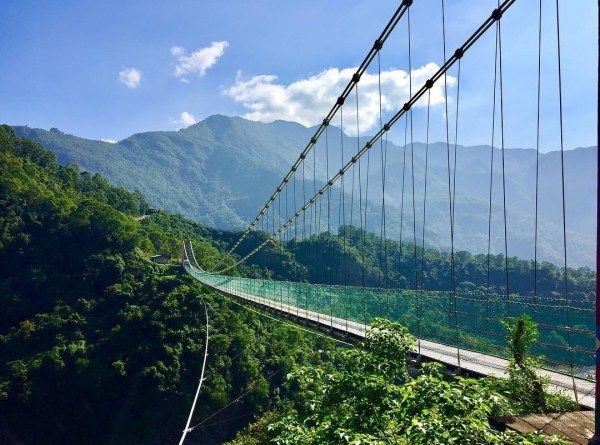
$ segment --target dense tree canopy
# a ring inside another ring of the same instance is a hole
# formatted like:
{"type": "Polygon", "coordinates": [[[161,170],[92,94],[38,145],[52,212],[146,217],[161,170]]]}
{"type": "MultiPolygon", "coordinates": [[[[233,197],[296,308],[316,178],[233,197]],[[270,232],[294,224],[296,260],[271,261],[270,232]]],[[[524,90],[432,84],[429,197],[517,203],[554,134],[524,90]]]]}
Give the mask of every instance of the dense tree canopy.
{"type": "Polygon", "coordinates": [[[203,357],[204,319],[201,294],[210,306],[211,338],[209,368],[195,419],[202,419],[248,390],[252,393],[224,414],[234,421],[205,427],[190,435],[190,443],[219,443],[283,396],[277,389],[294,366],[321,360],[313,349],[327,349],[328,340],[308,337],[295,329],[273,323],[209,293],[176,268],[153,265],[147,258],[155,252],[179,256],[182,239],[192,238],[199,259],[207,266],[221,259],[221,254],[203,236],[202,228],[173,215],[161,214],[137,221],[148,205],[141,195],[110,186],[102,177],[79,172],[74,166],[59,166],[52,155],[36,144],[16,137],[4,126],[0,130],[0,303],[4,311],[0,323],[0,442],[21,441],[28,443],[156,443],[175,442],[181,431],[191,403],[203,357]]]}
{"type": "MultiPolygon", "coordinates": [[[[434,290],[448,290],[452,289],[451,270],[451,257],[449,253],[429,248],[424,249],[411,243],[386,240],[385,247],[381,237],[352,226],[342,226],[337,234],[324,232],[304,238],[298,237],[282,243],[278,248],[279,255],[292,254],[284,268],[279,270],[269,256],[255,256],[248,261],[252,264],[277,271],[276,276],[286,279],[308,281],[313,283],[342,284],[373,287],[434,290]]],[[[506,264],[508,264],[509,292],[530,295],[534,292],[534,261],[510,257],[506,263],[503,254],[489,256],[489,283],[491,291],[504,294],[506,286],[506,264]]],[[[455,281],[457,288],[465,290],[486,289],[488,281],[488,256],[484,254],[472,254],[463,250],[454,254],[455,281]]],[[[540,296],[563,295],[565,287],[563,269],[549,262],[540,262],[537,267],[537,291],[540,296]]],[[[571,298],[581,298],[595,290],[595,273],[586,267],[568,269],[567,273],[569,294],[571,298]]],[[[256,233],[240,246],[239,253],[243,255],[251,250],[265,238],[256,233]]],[[[211,235],[229,245],[235,241],[233,234],[219,232],[211,235]]]]}

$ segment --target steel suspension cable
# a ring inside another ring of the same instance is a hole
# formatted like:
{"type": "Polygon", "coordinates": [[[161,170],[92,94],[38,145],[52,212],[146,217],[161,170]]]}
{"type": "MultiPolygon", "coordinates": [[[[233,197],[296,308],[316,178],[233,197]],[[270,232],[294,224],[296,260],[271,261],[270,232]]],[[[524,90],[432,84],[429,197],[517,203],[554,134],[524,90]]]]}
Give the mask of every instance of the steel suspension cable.
{"type": "Polygon", "coordinates": [[[402,274],[401,269],[403,258],[403,230],[404,226],[403,222],[404,216],[404,201],[406,161],[406,153],[408,137],[408,114],[406,114],[404,124],[404,139],[402,167],[401,195],[400,218],[399,249],[398,272],[398,287],[401,287],[402,274]]]}
{"type": "Polygon", "coordinates": [[[503,82],[502,48],[502,32],[501,23],[498,21],[498,35],[499,79],[500,121],[501,154],[502,168],[503,215],[504,225],[504,255],[505,271],[506,303],[507,315],[510,316],[510,300],[509,277],[508,254],[507,220],[506,191],[505,158],[504,124],[504,105],[503,82]]]}
{"type": "Polygon", "coordinates": [[[323,201],[322,197],[320,197],[319,201],[318,220],[318,233],[321,233],[321,223],[323,216],[323,201]]]}
{"type": "MultiPolygon", "coordinates": [[[[280,303],[280,309],[283,310],[283,287],[277,283],[274,279],[274,284],[278,287],[279,293],[278,291],[280,303]]],[[[278,224],[280,228],[281,226],[281,194],[279,194],[278,197],[278,224]]],[[[282,236],[283,238],[285,232],[280,232],[278,233],[279,241],[278,245],[279,247],[279,254],[282,255],[282,236]]]]}
{"type": "Polygon", "coordinates": [[[538,305],[538,292],[537,285],[538,279],[537,275],[538,271],[538,215],[539,193],[539,161],[540,139],[540,121],[541,99],[541,59],[542,37],[542,0],[539,0],[538,33],[538,59],[537,82],[537,104],[536,135],[536,161],[535,184],[535,206],[534,229],[534,303],[538,305]]]}
{"type": "Polygon", "coordinates": [[[556,22],[557,44],[558,92],[559,96],[559,123],[560,137],[561,171],[562,218],[563,243],[564,263],[564,291],[566,308],[567,336],[569,351],[569,365],[571,373],[574,394],[576,402],[578,402],[578,395],[575,377],[571,329],[570,298],[568,290],[568,274],[567,251],[566,206],[565,181],[564,154],[564,130],[563,107],[562,75],[561,56],[560,16],[559,4],[559,0],[556,0],[556,22]]]}
{"type": "MultiPolygon", "coordinates": [[[[413,224],[413,257],[414,279],[414,285],[417,321],[417,350],[420,355],[421,349],[421,300],[424,294],[418,291],[418,276],[417,253],[416,217],[415,182],[414,153],[414,140],[413,111],[411,107],[410,114],[410,135],[411,157],[411,181],[413,224]]],[[[407,18],[408,44],[409,89],[409,96],[412,96],[413,81],[412,76],[412,45],[410,11],[408,11],[407,18]]],[[[427,98],[430,99],[430,91],[427,98]]],[[[405,149],[406,152],[406,144],[405,149]]]]}
{"type": "MultiPolygon", "coordinates": [[[[340,181],[341,185],[338,214],[338,223],[337,238],[339,238],[340,230],[345,224],[345,185],[344,176],[342,176],[340,181]]],[[[340,259],[340,255],[344,257],[346,242],[345,230],[342,234],[342,240],[343,248],[341,253],[338,248],[337,251],[336,283],[340,284],[339,274],[341,271],[342,265],[340,259]]],[[[344,137],[343,128],[343,105],[340,109],[340,133],[341,155],[341,168],[344,164],[344,146],[343,135],[344,137]]]]}
{"type": "Polygon", "coordinates": [[[205,348],[202,368],[200,377],[196,391],[190,411],[186,424],[179,442],[179,445],[183,445],[186,437],[187,433],[194,429],[189,426],[191,422],[195,408],[200,392],[204,378],[208,354],[209,330],[209,320],[208,313],[207,304],[203,297],[200,295],[201,301],[202,300],[205,312],[206,325],[205,329],[206,333],[205,340],[205,348]]]}
{"type": "MultiPolygon", "coordinates": [[[[303,197],[302,199],[304,203],[306,199],[305,174],[305,163],[303,163],[302,166],[302,192],[303,197]]],[[[306,235],[306,213],[303,213],[303,222],[302,237],[302,241],[305,241],[306,235]]]]}
{"type": "MultiPolygon", "coordinates": [[[[352,170],[352,186],[351,195],[350,218],[350,226],[356,227],[354,223],[355,191],[356,177],[355,179],[356,173],[356,165],[353,165],[352,170]]],[[[355,88],[356,110],[356,121],[357,143],[359,149],[360,147],[360,134],[358,122],[358,84],[355,88]]]]}
{"type": "MultiPolygon", "coordinates": [[[[362,213],[363,209],[362,200],[363,202],[362,191],[362,175],[361,166],[363,160],[359,159],[358,164],[358,189],[359,211],[359,224],[361,231],[361,242],[363,248],[361,251],[361,262],[364,266],[364,238],[362,234],[363,224],[363,218],[362,213]]],[[[360,149],[360,132],[359,109],[359,100],[358,85],[355,91],[356,113],[356,130],[357,154],[360,149]]],[[[363,267],[362,277],[363,287],[364,285],[364,269],[363,267]]]]}
{"type": "Polygon", "coordinates": [[[487,260],[487,275],[486,298],[488,302],[485,308],[489,308],[489,297],[491,282],[491,263],[491,235],[492,219],[493,197],[493,182],[494,160],[495,127],[496,119],[496,103],[498,60],[498,26],[496,23],[495,36],[494,67],[493,86],[492,117],[491,137],[490,158],[490,169],[489,192],[489,204],[488,225],[487,260]]]}
{"type": "MultiPolygon", "coordinates": [[[[363,202],[362,179],[362,159],[358,159],[358,189],[359,211],[359,226],[360,230],[359,234],[360,252],[360,263],[361,285],[364,291],[365,283],[365,271],[366,267],[365,260],[365,238],[363,214],[363,202]]],[[[355,90],[356,116],[356,130],[357,152],[358,153],[361,147],[360,140],[360,125],[359,102],[359,91],[358,86],[355,90]]],[[[366,333],[367,318],[366,297],[365,292],[361,292],[361,301],[363,316],[363,326],[365,326],[365,331],[366,333]]]]}
{"type": "MultiPolygon", "coordinates": [[[[284,220],[287,220],[289,217],[288,198],[288,191],[289,187],[287,185],[285,188],[285,215],[284,220]]],[[[289,232],[287,230],[284,234],[286,242],[286,245],[289,240],[288,236],[289,232]]]]}
{"type": "Polygon", "coordinates": [[[353,165],[352,168],[351,190],[350,205],[350,218],[349,225],[355,227],[354,224],[354,204],[355,184],[356,180],[355,176],[356,172],[356,165],[353,165]]]}
{"type": "MultiPolygon", "coordinates": [[[[444,79],[445,111],[446,109],[445,117],[446,139],[447,163],[448,185],[449,209],[450,237],[450,251],[451,255],[450,268],[450,284],[452,296],[452,301],[451,305],[453,313],[451,319],[456,317],[456,291],[454,271],[455,270],[454,259],[454,224],[453,217],[454,213],[453,206],[453,196],[451,186],[451,166],[450,161],[449,130],[448,97],[447,73],[444,73],[444,79]]],[[[445,17],[445,5],[444,0],[441,0],[442,14],[443,57],[446,62],[446,40],[445,17]]],[[[461,369],[461,359],[458,341],[456,345],[457,351],[457,360],[458,368],[461,369]]],[[[458,331],[454,333],[458,338],[458,331]]],[[[460,65],[460,57],[459,62],[460,65]]]]}
{"type": "MultiPolygon", "coordinates": [[[[387,248],[385,228],[385,164],[384,139],[380,138],[381,177],[382,185],[382,199],[381,208],[380,231],[379,274],[379,286],[381,286],[381,274],[383,268],[384,278],[384,288],[387,288],[387,265],[383,263],[384,258],[387,254],[387,248]]],[[[379,106],[379,118],[380,128],[383,128],[382,107],[381,73],[381,68],[380,53],[377,54],[378,68],[378,84],[379,106]]],[[[389,301],[387,297],[388,295],[386,291],[386,306],[389,314],[389,301]]],[[[387,146],[387,132],[385,136],[387,146]]]]}
{"type": "MultiPolygon", "coordinates": [[[[257,314],[270,319],[274,321],[294,327],[294,328],[310,334],[323,337],[333,341],[336,344],[342,344],[345,346],[352,346],[352,344],[339,339],[334,338],[318,332],[303,328],[294,324],[276,318],[249,307],[225,295],[224,295],[229,301],[257,314]]],[[[214,412],[192,427],[188,428],[188,432],[192,431],[206,424],[208,421],[238,402],[251,393],[260,382],[258,381],[252,385],[244,392],[239,396],[223,407],[214,412]]],[[[269,380],[276,375],[283,371],[285,366],[282,366],[267,376],[266,379],[269,380]]]]}
{"type": "MultiPolygon", "coordinates": [[[[313,196],[316,195],[317,188],[316,183],[316,147],[313,151],[313,196]]],[[[317,238],[319,233],[317,225],[317,219],[319,216],[317,210],[316,204],[310,207],[314,215],[314,228],[317,238]]],[[[314,244],[314,264],[317,265],[318,261],[317,239],[315,239],[314,244]]],[[[321,205],[321,201],[319,199],[319,209],[321,205]]],[[[315,271],[315,278],[317,278],[316,273],[317,268],[315,271]]],[[[312,226],[311,227],[311,235],[312,233],[312,226]]],[[[312,224],[312,218],[310,223],[312,224]]]]}
{"type": "MultiPolygon", "coordinates": [[[[456,183],[457,161],[457,150],[458,132],[460,93],[461,67],[461,60],[458,61],[456,104],[455,125],[455,136],[454,159],[453,185],[452,206],[452,217],[451,221],[453,234],[456,233],[455,219],[456,199],[456,183]]],[[[452,263],[453,270],[452,271],[452,277],[453,286],[452,290],[453,294],[453,306],[455,330],[459,368],[460,368],[460,327],[458,317],[456,282],[456,264],[454,260],[452,263]]]]}
{"type": "MultiPolygon", "coordinates": [[[[430,117],[431,95],[431,91],[428,91],[426,128],[426,136],[424,176],[423,208],[423,216],[421,252],[421,294],[423,294],[425,289],[425,245],[426,223],[427,188],[428,170],[429,137],[430,135],[430,117]]],[[[421,316],[420,303],[418,313],[419,313],[417,331],[417,335],[419,339],[421,338],[421,316]]],[[[418,352],[420,353],[420,339],[418,343],[418,352]]]]}
{"type": "MultiPolygon", "coordinates": [[[[368,203],[368,199],[370,171],[370,149],[367,153],[365,181],[365,207],[364,205],[365,215],[364,227],[365,233],[368,229],[368,210],[369,208],[368,203]]],[[[356,156],[359,156],[362,149],[358,151],[356,156]]],[[[366,238],[366,232],[365,235],[366,238]]]]}
{"type": "MultiPolygon", "coordinates": [[[[365,258],[365,229],[363,223],[363,206],[362,183],[362,173],[361,169],[362,159],[358,159],[358,175],[359,197],[359,208],[360,230],[360,239],[361,271],[361,283],[363,290],[362,295],[363,323],[366,332],[367,318],[366,299],[364,290],[365,284],[365,271],[366,267],[365,258]]],[[[357,136],[357,155],[361,148],[360,141],[360,131],[359,108],[359,100],[358,85],[355,90],[356,102],[356,114],[357,136]]]]}
{"type": "MultiPolygon", "coordinates": [[[[450,227],[451,249],[451,270],[453,270],[454,253],[453,244],[453,229],[452,218],[453,212],[452,208],[451,175],[451,171],[449,139],[449,119],[447,74],[445,71],[444,76],[444,88],[445,120],[446,141],[447,161],[448,186],[449,208],[450,227]]],[[[445,14],[445,4],[444,0],[441,0],[442,16],[442,26],[443,48],[443,59],[445,63],[447,59],[446,46],[445,14]]],[[[451,288],[453,285],[451,277],[451,288]]]]}
{"type": "MultiPolygon", "coordinates": [[[[342,245],[342,254],[344,271],[343,275],[344,293],[343,293],[346,328],[346,333],[348,333],[348,296],[347,292],[348,278],[348,266],[347,243],[347,237],[348,227],[346,227],[345,197],[346,197],[344,185],[344,177],[342,177],[341,181],[342,191],[341,189],[342,209],[342,228],[343,232],[342,234],[343,238],[342,245]]],[[[343,139],[344,135],[343,130],[343,107],[340,110],[340,127],[341,149],[341,165],[344,166],[344,150],[343,139]]],[[[354,165],[353,167],[353,174],[354,172],[354,165]]]]}
{"type": "MultiPolygon", "coordinates": [[[[289,186],[285,188],[285,219],[287,220],[290,216],[288,212],[288,190],[289,186]]],[[[289,229],[285,231],[285,245],[289,252],[290,244],[290,240],[291,232],[289,229]]],[[[287,297],[287,304],[290,305],[290,290],[288,285],[287,287],[287,280],[284,280],[283,284],[285,285],[287,297]]],[[[293,187],[292,191],[296,194],[296,171],[291,177],[293,177],[293,187]]],[[[296,231],[296,226],[297,218],[294,221],[294,231],[296,231]]],[[[296,261],[294,261],[294,266],[293,270],[296,271],[296,261]]],[[[294,200],[296,199],[294,196],[294,200]]]]}
{"type": "Polygon", "coordinates": [[[275,208],[273,208],[271,209],[272,225],[272,232],[273,236],[276,236],[275,223],[275,208]]]}
{"type": "Polygon", "coordinates": [[[456,201],[456,184],[457,162],[457,155],[458,133],[459,108],[460,90],[461,68],[461,62],[459,59],[458,63],[457,82],[456,100],[455,121],[455,128],[454,159],[453,182],[452,203],[453,201],[452,210],[452,216],[453,232],[456,233],[455,215],[456,201]]]}
{"type": "Polygon", "coordinates": [[[375,57],[379,52],[394,29],[402,17],[408,10],[414,0],[403,0],[390,19],[376,40],[335,103],[290,169],[262,208],[244,231],[238,240],[227,253],[232,253],[250,233],[265,213],[267,208],[274,203],[277,196],[288,181],[293,173],[308,154],[312,150],[325,129],[337,113],[341,106],[340,99],[342,103],[349,95],[358,83],[362,75],[367,69],[375,57]]]}
{"type": "MultiPolygon", "coordinates": [[[[189,428],[188,432],[192,431],[205,424],[206,422],[222,412],[226,409],[238,402],[253,391],[254,391],[255,387],[261,381],[257,381],[254,385],[252,385],[243,393],[235,399],[228,404],[213,413],[200,422],[189,428]]],[[[270,374],[266,379],[268,380],[274,376],[282,371],[285,367],[282,367],[270,374]]]]}
{"type": "MultiPolygon", "coordinates": [[[[293,178],[293,206],[295,212],[297,210],[296,201],[296,172],[294,172],[293,178]]],[[[297,238],[298,234],[297,233],[297,227],[295,224],[294,231],[294,238],[297,238]]],[[[302,165],[304,165],[304,162],[302,162],[302,165]]]]}
{"type": "MultiPolygon", "coordinates": [[[[410,134],[411,156],[411,175],[412,187],[411,186],[412,195],[413,231],[413,242],[414,286],[415,292],[418,288],[418,277],[417,254],[416,222],[415,182],[414,155],[413,117],[413,111],[411,107],[410,114],[410,134]]],[[[407,15],[408,41],[408,51],[409,73],[409,95],[412,96],[412,68],[411,45],[411,32],[410,9],[407,15]]],[[[419,294],[416,299],[420,298],[419,294]]]]}
{"type": "MultiPolygon", "coordinates": [[[[310,206],[314,204],[318,197],[323,195],[332,185],[352,167],[352,165],[366,153],[368,158],[369,151],[376,142],[397,123],[418,100],[439,80],[444,76],[447,71],[470,49],[493,24],[500,20],[502,16],[516,0],[505,0],[463,44],[455,52],[425,83],[383,127],[359,150],[359,152],[348,161],[342,169],[332,177],[327,182],[310,200],[277,230],[280,231],[284,229],[296,218],[310,206]]],[[[250,253],[239,260],[234,265],[217,272],[210,272],[214,274],[221,273],[230,270],[245,261],[264,246],[265,243],[257,247],[250,253]]]]}
{"type": "MultiPolygon", "coordinates": [[[[330,187],[327,191],[327,256],[327,263],[328,279],[327,283],[330,285],[332,284],[331,271],[331,223],[330,225],[331,217],[331,190],[330,187]]],[[[328,127],[325,131],[326,155],[326,176],[329,181],[329,157],[328,134],[328,127]]]]}

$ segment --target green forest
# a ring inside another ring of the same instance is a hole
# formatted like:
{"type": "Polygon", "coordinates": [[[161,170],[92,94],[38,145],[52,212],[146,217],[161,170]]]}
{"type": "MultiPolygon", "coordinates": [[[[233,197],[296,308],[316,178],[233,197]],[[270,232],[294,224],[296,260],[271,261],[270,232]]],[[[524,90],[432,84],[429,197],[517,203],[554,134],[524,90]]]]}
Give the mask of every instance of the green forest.
{"type": "MultiPolygon", "coordinates": [[[[304,237],[289,235],[283,239],[277,248],[271,244],[248,260],[249,264],[271,271],[275,278],[316,283],[374,287],[446,291],[452,289],[452,257],[448,252],[417,246],[411,243],[388,239],[384,243],[381,236],[347,225],[339,228],[338,233],[321,232],[304,237]]],[[[534,295],[535,269],[534,260],[522,260],[516,257],[505,258],[503,254],[489,255],[489,283],[488,278],[488,255],[459,251],[453,255],[454,269],[454,282],[457,289],[470,291],[479,290],[505,295],[507,279],[510,294],[534,295]]],[[[563,268],[548,262],[540,262],[537,266],[537,295],[541,297],[565,297],[565,278],[563,268]]],[[[588,298],[595,289],[595,272],[588,267],[572,268],[568,267],[566,287],[569,297],[575,300],[588,298]]],[[[249,236],[239,247],[239,256],[243,257],[265,239],[266,233],[257,232],[249,236]]],[[[212,231],[208,235],[226,247],[230,247],[238,238],[236,233],[212,231]]]]}
{"type": "MultiPolygon", "coordinates": [[[[536,358],[529,354],[540,334],[530,318],[505,321],[506,341],[512,356],[509,380],[465,378],[446,374],[439,366],[413,361],[409,354],[415,338],[403,325],[377,319],[369,336],[356,348],[344,347],[327,338],[251,311],[202,287],[177,265],[183,239],[191,239],[202,268],[232,265],[236,258],[224,253],[239,234],[207,228],[165,212],[142,218],[150,205],[141,194],[113,186],[100,176],[83,172],[73,165],[60,166],[53,154],[32,141],[17,137],[8,126],[0,126],[0,304],[4,310],[0,322],[0,443],[97,444],[159,444],[178,441],[187,417],[202,365],[205,333],[204,302],[209,306],[210,338],[207,374],[192,424],[201,423],[189,436],[189,443],[278,444],[425,444],[543,443],[543,438],[497,431],[490,423],[490,417],[503,414],[562,411],[576,408],[569,399],[546,392],[547,382],[535,375],[536,358]],[[168,254],[175,261],[165,266],[152,263],[151,255],[168,254]]],[[[405,288],[421,284],[429,290],[447,287],[449,255],[431,250],[417,251],[417,258],[427,261],[429,273],[419,276],[420,262],[414,260],[414,246],[388,242],[389,264],[381,261],[379,238],[344,226],[337,235],[321,234],[303,240],[293,239],[282,245],[269,245],[235,274],[315,282],[381,285],[382,277],[405,288]],[[313,261],[315,248],[328,253],[313,261]]],[[[484,257],[461,252],[456,255],[457,286],[480,288],[486,284],[487,268],[484,257]]],[[[532,262],[509,259],[511,289],[531,292],[532,262]]],[[[560,294],[564,281],[559,268],[544,262],[538,273],[540,292],[560,294]]],[[[588,269],[569,270],[569,289],[577,298],[592,290],[594,274],[588,269]]],[[[494,290],[501,292],[504,258],[495,255],[492,264],[494,290]]],[[[267,235],[255,232],[240,249],[240,256],[267,235]]]]}
{"type": "Polygon", "coordinates": [[[177,267],[157,266],[147,258],[157,252],[179,255],[181,239],[191,238],[206,268],[221,255],[202,235],[202,228],[173,215],[144,221],[135,220],[149,206],[139,194],[112,187],[101,176],[82,173],[73,166],[59,166],[51,153],[30,141],[15,137],[9,127],[0,128],[0,303],[4,311],[0,321],[0,442],[73,444],[88,443],[134,443],[161,444],[178,440],[191,404],[203,358],[205,320],[201,297],[210,305],[211,343],[206,380],[195,417],[200,419],[252,388],[252,394],[224,414],[232,421],[203,429],[197,443],[221,443],[240,427],[287,395],[281,384],[296,365],[320,364],[332,343],[322,337],[304,336],[298,330],[272,322],[207,292],[177,267]]]}

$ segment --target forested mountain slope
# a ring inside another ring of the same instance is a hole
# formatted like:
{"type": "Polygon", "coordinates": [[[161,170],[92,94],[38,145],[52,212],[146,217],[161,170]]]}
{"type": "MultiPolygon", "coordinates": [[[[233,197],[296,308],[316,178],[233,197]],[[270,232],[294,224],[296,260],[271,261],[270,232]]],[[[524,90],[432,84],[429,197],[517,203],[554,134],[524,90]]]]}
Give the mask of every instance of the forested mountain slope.
{"type": "Polygon", "coordinates": [[[206,268],[222,256],[202,235],[204,228],[171,214],[139,221],[135,219],[148,205],[141,196],[112,186],[99,176],[83,175],[74,167],[59,167],[52,154],[35,143],[15,137],[9,127],[0,127],[0,350],[0,442],[7,444],[33,443],[40,444],[160,444],[176,442],[185,423],[200,372],[204,350],[205,324],[202,297],[210,305],[210,360],[195,419],[201,420],[250,389],[251,395],[225,412],[234,421],[214,424],[189,435],[189,444],[221,443],[277,401],[288,396],[281,384],[296,364],[319,363],[326,353],[314,354],[314,350],[328,350],[328,341],[304,336],[297,330],[271,322],[209,293],[176,267],[157,266],[147,259],[153,253],[179,254],[181,239],[192,238],[199,259],[206,268]]]}
{"type": "MultiPolygon", "coordinates": [[[[179,213],[195,221],[222,229],[238,229],[253,218],[316,129],[278,120],[269,124],[216,114],[183,130],[139,133],[114,144],[71,136],[55,129],[49,131],[15,126],[16,134],[36,140],[55,153],[62,164],[74,163],[91,172],[99,172],[113,183],[131,190],[141,190],[154,206],[179,213]]],[[[490,146],[467,147],[457,146],[455,248],[476,253],[487,252],[490,161],[490,146]]],[[[596,173],[596,146],[565,151],[568,263],[575,266],[595,264],[594,252],[596,211],[589,198],[595,193],[596,173]]],[[[533,258],[536,154],[533,149],[506,149],[505,153],[508,248],[509,256],[533,258]]],[[[559,151],[540,154],[539,213],[539,258],[558,264],[562,262],[562,211],[559,151]]],[[[404,220],[402,238],[408,240],[413,238],[411,149],[388,142],[387,149],[386,202],[388,236],[397,240],[400,236],[400,221],[404,220]]],[[[426,245],[449,251],[450,235],[449,229],[446,144],[438,142],[429,146],[426,239],[426,245]]],[[[343,142],[346,161],[357,146],[356,138],[340,134],[339,129],[330,126],[328,152],[322,137],[317,146],[313,184],[312,154],[305,168],[306,195],[325,181],[327,152],[333,172],[340,165],[343,142]]],[[[501,154],[498,148],[494,152],[491,246],[494,253],[504,252],[501,154]]],[[[371,157],[367,228],[376,233],[380,232],[381,192],[380,146],[376,146],[371,157]]],[[[414,143],[414,158],[417,238],[421,237],[422,227],[425,155],[425,144],[414,143]]],[[[337,215],[338,190],[336,185],[332,201],[332,215],[337,215]]],[[[299,186],[297,202],[304,200],[299,186]]],[[[333,218],[331,225],[337,228],[337,218],[333,218]]],[[[358,225],[356,220],[344,222],[358,225]]]]}

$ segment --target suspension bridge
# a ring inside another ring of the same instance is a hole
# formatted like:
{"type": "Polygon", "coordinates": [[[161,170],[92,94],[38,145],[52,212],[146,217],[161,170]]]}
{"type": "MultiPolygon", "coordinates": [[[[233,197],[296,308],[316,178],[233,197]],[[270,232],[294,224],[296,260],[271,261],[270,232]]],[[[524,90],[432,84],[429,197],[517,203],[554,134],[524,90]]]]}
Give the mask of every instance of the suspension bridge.
{"type": "MultiPolygon", "coordinates": [[[[389,291],[382,289],[370,289],[368,296],[364,297],[364,289],[347,286],[319,285],[262,279],[252,279],[210,274],[201,269],[194,259],[194,254],[190,244],[186,243],[184,247],[184,267],[189,274],[214,290],[229,297],[239,298],[254,305],[267,308],[277,313],[349,341],[354,341],[364,338],[368,329],[368,324],[362,321],[380,317],[399,319],[409,326],[415,323],[406,317],[392,317],[384,311],[384,301],[388,299],[401,301],[404,308],[401,313],[409,313],[411,308],[420,303],[431,308],[432,303],[441,306],[449,302],[437,295],[425,302],[418,302],[416,295],[401,291],[389,291]],[[355,307],[356,303],[366,303],[369,307],[365,309],[365,314],[355,310],[356,316],[352,318],[350,306],[355,307]],[[325,307],[328,311],[322,312],[325,307]]],[[[439,339],[433,323],[431,333],[425,338],[417,337],[416,356],[440,362],[457,369],[477,375],[505,376],[508,360],[497,355],[488,354],[427,339],[439,339]]],[[[550,379],[553,390],[569,394],[582,405],[589,408],[594,408],[594,385],[591,381],[567,374],[544,369],[539,372],[550,379]]],[[[466,297],[459,297],[471,301],[475,299],[466,297]]],[[[502,339],[502,333],[498,332],[499,339],[502,339]]]]}
{"type": "Polygon", "coordinates": [[[505,93],[508,83],[503,71],[503,22],[523,0],[508,0],[498,3],[453,50],[449,46],[446,4],[441,0],[439,31],[432,25],[430,34],[439,33],[440,57],[426,79],[413,78],[414,41],[410,11],[421,6],[419,1],[404,0],[393,14],[346,85],[272,194],[228,251],[238,259],[228,265],[218,264],[209,271],[200,267],[189,241],[183,244],[182,265],[188,273],[203,284],[224,295],[327,332],[350,343],[364,337],[370,322],[379,316],[399,321],[410,329],[417,339],[415,356],[444,363],[451,368],[478,375],[504,376],[508,365],[502,319],[527,314],[538,324],[541,338],[536,352],[545,357],[540,373],[550,379],[552,389],[566,393],[584,407],[594,408],[598,395],[594,376],[595,358],[597,292],[580,292],[569,277],[567,202],[564,153],[565,147],[561,41],[561,3],[540,1],[531,22],[536,28],[537,60],[534,69],[534,102],[517,106],[531,106],[537,119],[528,123],[536,142],[535,186],[531,191],[534,203],[531,230],[533,243],[531,291],[523,291],[511,282],[510,231],[507,188],[506,135],[512,130],[504,122],[509,109],[505,93]],[[487,238],[480,253],[487,259],[483,273],[485,285],[467,290],[457,282],[457,244],[461,203],[460,162],[470,162],[457,156],[461,129],[461,90],[469,92],[484,81],[465,75],[466,61],[482,41],[491,42],[489,59],[483,60],[480,47],[474,64],[489,64],[492,73],[489,91],[489,171],[476,186],[486,191],[486,209],[481,216],[487,221],[487,238]],[[560,169],[555,181],[560,184],[560,219],[551,222],[560,226],[561,237],[553,241],[561,250],[560,292],[543,290],[540,277],[542,225],[540,207],[540,153],[544,115],[540,112],[544,89],[552,88],[555,94],[557,144],[560,148],[560,169]],[[315,283],[239,277],[231,273],[269,246],[276,249],[295,241],[304,241],[337,231],[343,248],[334,251],[329,240],[324,249],[314,251],[314,263],[324,263],[323,279],[315,283]],[[431,220],[430,190],[434,183],[443,184],[447,199],[444,205],[447,236],[447,288],[428,288],[426,278],[429,225],[441,223],[431,220]],[[405,101],[390,116],[384,114],[381,59],[391,35],[403,28],[408,83],[405,101]],[[358,91],[366,74],[376,76],[379,106],[377,131],[370,137],[360,136],[361,96],[358,91]],[[428,165],[435,121],[431,116],[433,97],[443,94],[441,132],[444,136],[445,173],[440,177],[433,177],[428,165]],[[365,284],[367,232],[378,232],[378,264],[380,272],[378,286],[365,284]],[[396,126],[404,137],[400,167],[389,168],[388,138],[396,126]],[[543,81],[542,45],[554,45],[556,82],[543,81]],[[491,260],[496,253],[502,253],[503,273],[499,278],[491,275],[491,260]],[[415,169],[416,138],[420,138],[424,167],[420,172],[415,169]],[[351,127],[356,137],[356,146],[344,147],[343,130],[351,127]],[[351,246],[346,226],[359,227],[359,241],[351,246]],[[400,242],[400,256],[390,259],[388,248],[393,239],[400,242]],[[341,135],[338,154],[331,154],[332,135],[341,135]],[[361,258],[358,269],[349,264],[350,248],[361,258]],[[391,183],[399,184],[401,197],[391,196],[391,183]],[[396,266],[398,281],[392,282],[390,270],[396,266]],[[389,204],[393,201],[401,203],[399,212],[389,204]]]}

